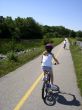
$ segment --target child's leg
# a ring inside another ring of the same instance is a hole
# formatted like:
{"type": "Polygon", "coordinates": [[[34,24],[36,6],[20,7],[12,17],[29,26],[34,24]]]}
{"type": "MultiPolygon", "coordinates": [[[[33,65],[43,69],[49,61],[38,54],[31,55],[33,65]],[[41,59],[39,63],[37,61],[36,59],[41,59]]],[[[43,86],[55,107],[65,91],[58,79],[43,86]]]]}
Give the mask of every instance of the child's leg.
{"type": "Polygon", "coordinates": [[[51,83],[52,85],[54,80],[52,68],[50,71],[51,83]]]}
{"type": "Polygon", "coordinates": [[[47,73],[47,71],[46,70],[43,70],[44,76],[43,75],[43,79],[44,81],[44,77],[47,73]]]}

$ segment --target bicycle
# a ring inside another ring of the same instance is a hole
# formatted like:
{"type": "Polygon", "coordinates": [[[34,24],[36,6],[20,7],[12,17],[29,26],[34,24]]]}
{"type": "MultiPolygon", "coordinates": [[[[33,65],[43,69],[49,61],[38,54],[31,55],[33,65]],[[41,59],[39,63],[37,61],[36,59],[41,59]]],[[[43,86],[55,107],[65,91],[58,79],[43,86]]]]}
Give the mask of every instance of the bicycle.
{"type": "Polygon", "coordinates": [[[54,85],[54,89],[51,88],[50,79],[50,74],[47,70],[44,75],[43,81],[42,92],[42,98],[45,104],[50,105],[48,106],[53,106],[56,102],[56,97],[54,97],[54,94],[58,92],[59,92],[59,87],[56,85],[54,85]]]}
{"type": "Polygon", "coordinates": [[[63,48],[65,49],[66,48],[66,44],[65,43],[63,48]]]}

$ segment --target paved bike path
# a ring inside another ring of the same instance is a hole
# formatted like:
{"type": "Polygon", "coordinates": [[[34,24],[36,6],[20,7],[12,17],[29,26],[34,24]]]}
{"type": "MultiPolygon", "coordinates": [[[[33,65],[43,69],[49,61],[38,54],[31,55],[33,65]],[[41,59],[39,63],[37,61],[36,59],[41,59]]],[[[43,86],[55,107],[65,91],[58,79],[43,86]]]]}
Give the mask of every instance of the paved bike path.
{"type": "Polygon", "coordinates": [[[33,109],[34,110],[80,110],[82,109],[80,103],[81,105],[81,98],[78,87],[77,88],[76,77],[73,64],[72,59],[69,48],[69,42],[67,47],[65,51],[62,47],[63,47],[63,42],[59,47],[53,50],[53,51],[55,54],[55,56],[58,49],[59,51],[57,55],[58,58],[60,62],[60,65],[53,66],[54,76],[54,84],[58,85],[60,89],[61,93],[58,96],[58,101],[55,102],[57,103],[53,106],[48,106],[45,104],[44,103],[41,99],[41,92],[42,80],[38,86],[33,92],[29,99],[27,100],[22,108],[22,110],[26,110],[26,107],[29,110],[33,109]]]}
{"type": "MultiPolygon", "coordinates": [[[[41,93],[42,81],[40,81],[36,87],[32,92],[32,93],[26,101],[25,101],[20,110],[55,110],[81,110],[81,106],[79,105],[81,101],[81,97],[77,86],[75,73],[73,64],[69,48],[69,43],[66,50],[63,49],[63,43],[61,43],[61,44],[54,48],[53,53],[58,57],[60,64],[55,66],[53,66],[54,78],[54,83],[59,86],[61,92],[62,93],[58,95],[58,100],[54,106],[51,106],[51,107],[44,104],[42,99],[41,98],[41,93]],[[63,91],[66,94],[62,94],[63,91]],[[73,101],[73,98],[76,98],[76,100],[74,99],[73,101]],[[69,93],[71,94],[73,95],[69,95],[69,93]],[[75,97],[72,96],[74,95],[75,97]]],[[[33,60],[19,68],[5,76],[1,78],[0,79],[0,110],[14,110],[15,106],[17,105],[20,100],[29,89],[31,85],[35,82],[36,78],[42,73],[40,65],[41,57],[40,55],[39,57],[33,60]]]]}

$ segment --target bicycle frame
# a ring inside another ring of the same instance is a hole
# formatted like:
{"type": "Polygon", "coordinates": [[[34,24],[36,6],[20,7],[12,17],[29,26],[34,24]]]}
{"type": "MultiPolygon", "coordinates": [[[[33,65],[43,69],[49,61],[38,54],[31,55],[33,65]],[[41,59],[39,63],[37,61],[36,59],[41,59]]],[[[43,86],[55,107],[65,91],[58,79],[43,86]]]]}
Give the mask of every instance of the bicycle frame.
{"type": "Polygon", "coordinates": [[[54,97],[54,92],[56,92],[58,92],[59,88],[55,85],[56,88],[55,91],[54,91],[51,89],[50,78],[50,74],[47,70],[47,72],[45,72],[43,81],[42,92],[42,98],[45,104],[49,105],[50,106],[54,105],[56,102],[56,97],[54,97]]]}
{"type": "Polygon", "coordinates": [[[42,97],[43,101],[48,92],[48,86],[50,86],[50,75],[48,71],[46,71],[44,75],[43,81],[42,92],[42,97]]]}

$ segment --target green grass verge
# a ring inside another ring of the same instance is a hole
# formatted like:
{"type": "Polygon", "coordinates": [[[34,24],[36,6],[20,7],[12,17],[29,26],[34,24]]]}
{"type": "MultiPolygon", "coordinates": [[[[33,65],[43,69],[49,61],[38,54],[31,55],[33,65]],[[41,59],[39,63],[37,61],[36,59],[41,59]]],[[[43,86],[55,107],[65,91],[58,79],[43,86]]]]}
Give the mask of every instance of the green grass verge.
{"type": "MultiPolygon", "coordinates": [[[[25,50],[26,49],[35,47],[40,46],[41,46],[41,41],[42,43],[41,39],[38,39],[34,40],[36,39],[30,40],[25,40],[21,39],[20,41],[15,41],[14,44],[14,50],[17,51],[25,50]]],[[[0,39],[0,53],[5,54],[6,54],[11,51],[12,51],[12,47],[13,49],[12,44],[12,40],[10,39],[0,39]]]]}
{"type": "Polygon", "coordinates": [[[77,79],[77,83],[80,90],[82,96],[82,51],[79,46],[75,45],[73,44],[75,43],[71,43],[76,41],[76,39],[74,39],[70,38],[69,40],[71,45],[70,44],[70,48],[73,60],[75,68],[77,79]]]}
{"type": "Polygon", "coordinates": [[[52,39],[55,46],[61,43],[64,39],[65,38],[56,38],[54,39],[55,38],[52,39]]]}
{"type": "Polygon", "coordinates": [[[0,77],[1,77],[12,71],[21,66],[27,62],[31,60],[37,56],[42,53],[43,49],[43,47],[39,47],[41,48],[37,48],[36,50],[26,53],[19,55],[16,62],[12,60],[9,60],[7,59],[0,62],[0,77]]]}
{"type": "MultiPolygon", "coordinates": [[[[38,45],[37,46],[38,48],[28,53],[25,53],[18,56],[20,57],[18,57],[16,62],[11,60],[12,61],[6,60],[8,59],[1,61],[0,62],[0,77],[1,77],[16,69],[26,63],[39,55],[44,51],[44,47],[41,43],[41,41],[39,42],[38,40],[38,45]],[[40,44],[39,45],[39,43],[40,43],[40,44]]],[[[55,46],[59,44],[59,43],[63,41],[63,38],[54,38],[53,41],[55,45],[55,46]]],[[[31,44],[34,46],[32,47],[36,47],[36,43],[31,44]]],[[[31,47],[31,46],[29,43],[30,47],[31,47]]]]}

